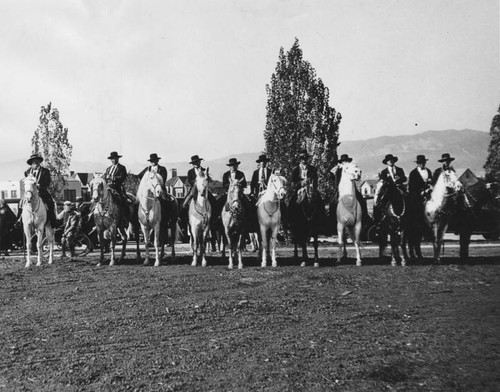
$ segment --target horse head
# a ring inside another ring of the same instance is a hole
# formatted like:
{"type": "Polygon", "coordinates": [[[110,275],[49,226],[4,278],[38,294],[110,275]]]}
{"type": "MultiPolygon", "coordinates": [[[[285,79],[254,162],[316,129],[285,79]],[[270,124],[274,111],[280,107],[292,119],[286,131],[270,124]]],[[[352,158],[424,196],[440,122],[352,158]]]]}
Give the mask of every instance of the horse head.
{"type": "Polygon", "coordinates": [[[24,199],[29,202],[30,202],[33,196],[38,193],[37,183],[36,179],[33,175],[29,174],[28,176],[24,178],[23,182],[24,188],[24,199]]]}
{"type": "Polygon", "coordinates": [[[138,191],[138,195],[146,192],[151,192],[157,199],[161,197],[163,185],[163,178],[157,173],[151,172],[147,172],[141,180],[138,191]]]}
{"type": "Polygon", "coordinates": [[[198,191],[198,194],[201,195],[205,194],[207,190],[209,181],[209,169],[207,168],[206,172],[200,171],[197,175],[195,185],[198,191]]]}
{"type": "Polygon", "coordinates": [[[241,187],[241,183],[243,179],[239,179],[241,180],[230,180],[230,184],[228,190],[228,199],[227,197],[228,202],[230,202],[235,201],[239,199],[241,187]]]}
{"type": "Polygon", "coordinates": [[[94,177],[90,183],[90,189],[91,197],[94,202],[97,202],[101,200],[106,196],[107,190],[107,186],[106,182],[103,177],[102,174],[97,174],[97,172],[94,176],[94,177]]]}
{"type": "Polygon", "coordinates": [[[462,191],[463,187],[462,183],[459,180],[457,175],[455,171],[449,170],[445,170],[447,171],[443,171],[441,176],[442,180],[446,189],[447,189],[449,194],[450,193],[456,194],[462,191]]]}
{"type": "Polygon", "coordinates": [[[361,169],[354,163],[352,162],[347,162],[342,165],[342,178],[347,178],[351,181],[358,181],[361,177],[362,173],[361,169]]]}
{"type": "Polygon", "coordinates": [[[281,200],[286,196],[287,190],[286,188],[287,184],[286,178],[278,174],[272,173],[269,178],[267,189],[269,189],[277,196],[278,200],[281,200]]]}

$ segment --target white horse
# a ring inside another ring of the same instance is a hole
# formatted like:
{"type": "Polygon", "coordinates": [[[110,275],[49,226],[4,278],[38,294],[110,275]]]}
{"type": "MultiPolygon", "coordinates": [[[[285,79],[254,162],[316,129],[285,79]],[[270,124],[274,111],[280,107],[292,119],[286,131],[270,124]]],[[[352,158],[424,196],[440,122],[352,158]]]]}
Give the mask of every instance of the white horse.
{"type": "Polygon", "coordinates": [[[440,175],[432,191],[430,200],[425,203],[425,217],[427,222],[432,229],[434,237],[433,241],[434,255],[435,262],[440,262],[440,253],[444,235],[447,229],[451,215],[455,206],[456,198],[463,187],[456,173],[451,170],[445,170],[440,175]]]}
{"type": "Polygon", "coordinates": [[[242,254],[242,249],[244,245],[245,223],[245,212],[241,199],[240,201],[241,180],[231,180],[230,183],[226,202],[221,213],[222,222],[229,249],[229,262],[228,269],[234,269],[233,257],[237,252],[238,260],[238,268],[243,269],[242,254]]]}
{"type": "Polygon", "coordinates": [[[286,188],[287,182],[285,177],[272,173],[269,178],[267,187],[265,191],[259,198],[257,202],[257,215],[260,228],[262,247],[261,245],[262,259],[261,267],[267,267],[267,249],[270,248],[271,254],[272,266],[277,268],[276,251],[276,247],[278,230],[281,220],[280,202],[285,196],[287,192],[286,188]],[[272,233],[268,244],[268,231],[272,233]]]}
{"type": "Polygon", "coordinates": [[[163,178],[157,173],[151,172],[147,172],[142,178],[137,191],[138,211],[138,217],[144,237],[146,254],[144,265],[149,265],[149,246],[150,232],[154,229],[155,267],[160,265],[160,237],[161,209],[160,200],[162,192],[163,178]]]}
{"type": "Polygon", "coordinates": [[[197,266],[197,254],[199,249],[200,256],[202,260],[202,266],[207,267],[207,262],[205,257],[207,237],[210,229],[210,221],[212,210],[208,196],[208,167],[206,172],[199,172],[197,176],[195,184],[197,191],[196,197],[191,200],[189,206],[189,229],[191,245],[193,256],[192,266],[197,266]]]}
{"type": "Polygon", "coordinates": [[[48,264],[52,264],[53,260],[53,253],[54,235],[53,230],[48,219],[47,211],[47,207],[40,197],[38,191],[35,177],[30,174],[23,180],[25,192],[22,202],[23,209],[22,214],[24,233],[26,239],[27,259],[25,267],[29,268],[31,264],[30,256],[31,246],[31,241],[34,235],[37,234],[37,266],[40,266],[42,261],[42,245],[44,241],[44,235],[46,236],[48,247],[49,245],[49,257],[48,264]]]}
{"type": "Polygon", "coordinates": [[[362,225],[362,212],[360,204],[356,199],[355,186],[355,182],[361,178],[361,171],[354,163],[350,162],[342,164],[342,176],[338,188],[339,198],[336,211],[338,240],[339,250],[337,258],[337,262],[341,262],[342,254],[345,258],[347,254],[344,236],[344,230],[346,227],[355,246],[356,252],[356,266],[362,266],[360,251],[360,236],[362,225]]]}

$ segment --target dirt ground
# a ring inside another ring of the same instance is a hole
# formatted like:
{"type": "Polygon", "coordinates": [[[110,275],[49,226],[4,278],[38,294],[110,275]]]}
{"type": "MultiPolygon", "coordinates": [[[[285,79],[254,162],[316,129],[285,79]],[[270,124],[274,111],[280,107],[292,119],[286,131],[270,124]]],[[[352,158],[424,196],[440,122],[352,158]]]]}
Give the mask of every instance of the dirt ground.
{"type": "MultiPolygon", "coordinates": [[[[124,265],[96,268],[97,254],[92,254],[72,262],[56,260],[54,265],[25,270],[21,256],[0,259],[0,390],[13,391],[35,390],[50,391],[143,390],[176,391],[500,391],[500,246],[471,247],[471,262],[461,263],[457,258],[458,248],[448,247],[441,265],[433,265],[429,259],[406,267],[391,267],[388,259],[382,264],[376,258],[376,249],[364,248],[364,267],[355,267],[351,248],[349,262],[334,266],[332,247],[321,247],[321,268],[299,268],[289,249],[278,249],[280,268],[260,268],[256,254],[245,253],[246,269],[229,271],[216,253],[209,255],[207,268],[191,268],[189,256],[184,255],[157,268],[138,265],[130,252],[124,265]]],[[[430,256],[431,250],[426,248],[423,255],[430,256]]]]}

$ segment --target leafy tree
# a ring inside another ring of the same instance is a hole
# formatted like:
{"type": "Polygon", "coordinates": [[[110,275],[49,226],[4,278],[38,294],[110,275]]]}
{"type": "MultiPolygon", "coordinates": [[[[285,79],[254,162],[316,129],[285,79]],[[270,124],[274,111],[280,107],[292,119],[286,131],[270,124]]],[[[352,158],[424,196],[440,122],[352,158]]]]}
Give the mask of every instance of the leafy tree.
{"type": "Polygon", "coordinates": [[[281,47],[275,72],[272,74],[270,84],[266,85],[267,99],[267,112],[264,136],[266,143],[266,151],[274,167],[280,168],[283,175],[289,177],[293,168],[297,163],[297,157],[300,150],[307,149],[312,158],[312,164],[318,168],[319,183],[319,190],[324,198],[334,185],[333,180],[329,174],[330,169],[337,163],[337,142],[339,134],[339,126],[342,116],[335,109],[329,106],[329,90],[317,76],[315,71],[309,62],[305,61],[297,38],[291,48],[286,54],[281,47]]]}
{"type": "Polygon", "coordinates": [[[63,199],[63,190],[66,183],[65,176],[69,173],[72,151],[72,146],[69,142],[68,137],[68,128],[64,128],[59,117],[59,111],[52,107],[50,102],[46,107],[41,107],[39,122],[32,139],[32,152],[38,154],[44,158],[43,165],[50,170],[52,177],[49,191],[57,201],[63,199]]]}
{"type": "Polygon", "coordinates": [[[500,106],[497,111],[497,114],[493,117],[492,124],[490,128],[491,141],[488,150],[489,153],[484,167],[486,171],[486,180],[489,182],[496,182],[500,183],[500,106]]]}

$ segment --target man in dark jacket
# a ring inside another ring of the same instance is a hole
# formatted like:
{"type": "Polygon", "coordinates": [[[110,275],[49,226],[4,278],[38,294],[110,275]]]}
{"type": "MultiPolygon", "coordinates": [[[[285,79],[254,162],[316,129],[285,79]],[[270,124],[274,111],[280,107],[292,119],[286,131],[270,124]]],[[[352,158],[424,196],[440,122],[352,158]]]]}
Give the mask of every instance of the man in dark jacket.
{"type": "MultiPolygon", "coordinates": [[[[196,184],[196,179],[199,173],[203,173],[207,170],[201,166],[201,162],[204,158],[201,158],[197,155],[192,155],[190,164],[193,166],[188,172],[187,175],[186,185],[187,189],[186,188],[187,195],[183,203],[183,209],[187,209],[192,198],[196,196],[197,191],[196,184]]],[[[208,199],[213,209],[215,203],[215,199],[211,193],[212,192],[208,192],[208,199]]],[[[209,176],[209,181],[211,180],[209,176]]]]}
{"type": "Polygon", "coordinates": [[[425,199],[424,196],[427,192],[430,186],[432,174],[430,170],[426,166],[426,162],[429,160],[425,158],[425,155],[417,155],[416,159],[417,167],[410,172],[409,176],[408,189],[411,203],[423,205],[425,199]]]}
{"type": "MultiPolygon", "coordinates": [[[[36,179],[38,187],[39,196],[43,200],[47,207],[47,217],[52,227],[56,227],[57,223],[55,212],[55,203],[48,190],[48,188],[51,182],[51,175],[49,170],[41,165],[43,158],[37,154],[32,154],[30,158],[27,160],[27,164],[32,167],[24,172],[25,177],[32,175],[36,179]]],[[[20,224],[22,213],[22,208],[19,208],[18,213],[18,222],[15,224],[20,224]]]]}
{"type": "Polygon", "coordinates": [[[394,156],[388,153],[382,162],[388,166],[380,172],[380,179],[386,182],[394,184],[400,190],[404,191],[404,183],[406,182],[407,178],[402,168],[395,166],[395,164],[398,160],[398,157],[394,156]]]}
{"type": "Polygon", "coordinates": [[[442,163],[442,167],[439,168],[435,170],[433,176],[432,175],[431,185],[434,186],[442,172],[450,170],[455,172],[455,169],[451,166],[451,162],[455,160],[455,158],[451,157],[449,153],[443,153],[441,159],[437,161],[441,163],[442,163]]]}
{"type": "Polygon", "coordinates": [[[317,190],[318,179],[316,167],[313,166],[308,163],[310,157],[309,156],[307,150],[302,150],[299,154],[299,165],[293,168],[292,173],[292,190],[296,198],[297,191],[311,182],[314,194],[317,190]]]}
{"type": "Polygon", "coordinates": [[[112,165],[107,168],[104,175],[104,179],[106,180],[109,187],[117,192],[121,196],[123,201],[126,201],[125,192],[123,186],[127,176],[127,172],[126,167],[119,163],[119,160],[122,156],[115,151],[113,151],[107,159],[111,160],[112,165]]]}
{"type": "Polygon", "coordinates": [[[165,184],[167,180],[168,173],[166,168],[160,165],[159,166],[159,161],[161,158],[155,153],[151,153],[149,159],[150,165],[141,171],[138,175],[139,180],[142,180],[143,177],[146,172],[154,172],[160,174],[163,180],[163,187],[165,190],[165,184]]]}
{"type": "Polygon", "coordinates": [[[230,181],[240,181],[240,186],[243,191],[247,186],[246,178],[243,172],[238,170],[239,164],[242,163],[235,158],[230,158],[229,163],[226,165],[230,167],[230,170],[224,173],[222,178],[223,186],[225,190],[226,194],[227,194],[230,183],[230,181]]]}
{"type": "Polygon", "coordinates": [[[269,178],[272,174],[272,170],[266,166],[269,160],[265,154],[263,154],[255,161],[260,164],[258,169],[254,171],[252,177],[250,186],[251,190],[251,195],[257,200],[260,194],[260,193],[266,189],[269,178]]]}

